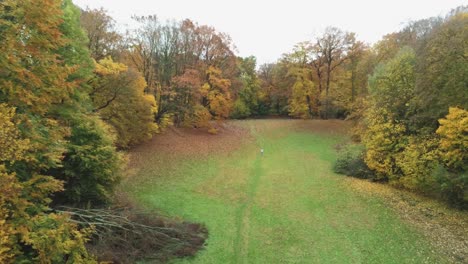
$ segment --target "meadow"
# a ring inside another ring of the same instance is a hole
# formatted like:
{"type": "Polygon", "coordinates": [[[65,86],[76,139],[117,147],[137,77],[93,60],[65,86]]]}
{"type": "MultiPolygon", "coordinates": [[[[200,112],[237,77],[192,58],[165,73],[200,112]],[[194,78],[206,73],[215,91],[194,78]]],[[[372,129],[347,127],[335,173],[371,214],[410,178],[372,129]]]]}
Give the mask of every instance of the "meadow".
{"type": "Polygon", "coordinates": [[[200,131],[180,129],[169,131],[151,142],[136,148],[131,151],[129,176],[124,183],[125,188],[137,202],[146,208],[157,211],[167,216],[205,224],[209,231],[206,247],[193,258],[176,260],[175,263],[446,263],[450,262],[443,254],[433,247],[417,228],[407,223],[379,197],[364,194],[353,189],[345,176],[333,173],[332,165],[336,157],[337,148],[349,140],[345,133],[349,126],[343,121],[297,120],[253,120],[228,122],[219,135],[209,135],[200,131]],[[262,147],[265,154],[259,153],[262,147]]]}

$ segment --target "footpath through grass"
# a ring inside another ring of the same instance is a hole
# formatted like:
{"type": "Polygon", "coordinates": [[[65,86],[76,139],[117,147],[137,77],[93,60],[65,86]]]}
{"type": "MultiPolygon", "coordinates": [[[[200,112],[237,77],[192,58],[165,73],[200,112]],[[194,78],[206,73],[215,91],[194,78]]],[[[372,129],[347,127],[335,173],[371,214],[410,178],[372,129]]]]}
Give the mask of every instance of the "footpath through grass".
{"type": "Polygon", "coordinates": [[[215,154],[202,159],[196,156],[179,160],[164,160],[166,154],[155,149],[154,156],[147,157],[148,161],[137,171],[138,183],[129,187],[132,195],[146,207],[157,209],[167,215],[206,224],[209,231],[207,247],[192,259],[177,260],[177,263],[445,263],[445,259],[432,250],[422,236],[399,220],[393,211],[387,208],[380,200],[353,192],[345,183],[342,177],[333,173],[331,167],[335,157],[334,146],[345,140],[345,135],[321,131],[319,126],[324,122],[311,121],[305,126],[297,127],[299,121],[285,120],[236,121],[235,126],[241,126],[250,131],[253,139],[244,142],[239,150],[233,153],[215,154]],[[264,157],[259,154],[260,147],[265,149],[264,157]]]}

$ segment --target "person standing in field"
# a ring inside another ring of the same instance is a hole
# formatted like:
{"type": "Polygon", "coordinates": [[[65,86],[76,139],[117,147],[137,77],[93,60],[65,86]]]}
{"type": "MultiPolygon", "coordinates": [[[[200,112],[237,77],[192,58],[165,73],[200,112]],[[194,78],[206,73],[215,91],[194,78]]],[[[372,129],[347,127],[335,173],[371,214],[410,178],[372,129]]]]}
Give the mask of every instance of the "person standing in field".
{"type": "Polygon", "coordinates": [[[262,147],[260,151],[262,157],[264,153],[264,149],[262,147]]]}

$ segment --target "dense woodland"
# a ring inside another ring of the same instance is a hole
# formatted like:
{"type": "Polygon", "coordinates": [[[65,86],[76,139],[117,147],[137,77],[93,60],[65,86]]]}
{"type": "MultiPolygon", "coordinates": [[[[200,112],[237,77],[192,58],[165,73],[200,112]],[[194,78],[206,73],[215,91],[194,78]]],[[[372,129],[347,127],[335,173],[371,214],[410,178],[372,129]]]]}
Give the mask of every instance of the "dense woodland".
{"type": "Polygon", "coordinates": [[[113,193],[122,175],[122,167],[125,163],[124,150],[151,138],[172,125],[199,128],[216,135],[223,120],[249,118],[275,115],[296,118],[348,119],[354,123],[353,138],[358,143],[344,147],[335,168],[339,173],[385,182],[444,200],[455,206],[466,208],[468,201],[468,7],[459,7],[444,17],[435,17],[409,23],[400,31],[386,35],[377,43],[371,46],[358,40],[355,34],[331,27],[315,38],[299,43],[275,63],[257,66],[255,57],[238,58],[230,37],[207,25],[200,25],[193,21],[160,21],[157,16],[133,17],[139,26],[122,34],[105,10],[79,9],[69,0],[1,0],[0,8],[0,263],[95,263],[97,257],[88,252],[86,245],[94,237],[95,228],[73,220],[72,214],[58,210],[63,206],[86,209],[99,208],[113,203],[113,193]]]}

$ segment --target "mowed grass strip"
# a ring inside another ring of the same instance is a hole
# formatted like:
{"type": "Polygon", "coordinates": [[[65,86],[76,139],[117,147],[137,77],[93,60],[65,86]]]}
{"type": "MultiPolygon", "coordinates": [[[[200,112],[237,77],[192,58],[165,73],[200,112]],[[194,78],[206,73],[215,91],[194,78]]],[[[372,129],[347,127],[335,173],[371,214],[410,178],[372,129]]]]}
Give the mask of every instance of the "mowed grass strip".
{"type": "Polygon", "coordinates": [[[129,192],[146,207],[156,209],[168,215],[206,224],[210,234],[206,248],[193,259],[178,260],[177,263],[446,263],[445,259],[432,250],[420,234],[405,224],[380,199],[360,195],[347,186],[342,177],[333,173],[331,167],[335,157],[334,145],[347,140],[342,131],[345,124],[335,121],[256,120],[232,122],[230,125],[250,130],[252,137],[242,142],[237,150],[228,152],[216,152],[212,155],[174,160],[174,153],[165,161],[165,152],[155,150],[153,155],[146,158],[155,162],[143,162],[135,176],[137,184],[129,185],[129,192]],[[260,148],[266,149],[262,157],[259,152],[260,148]]]}

